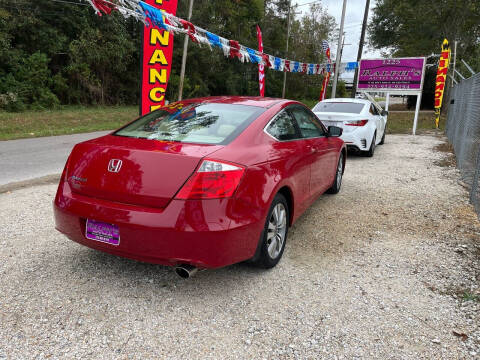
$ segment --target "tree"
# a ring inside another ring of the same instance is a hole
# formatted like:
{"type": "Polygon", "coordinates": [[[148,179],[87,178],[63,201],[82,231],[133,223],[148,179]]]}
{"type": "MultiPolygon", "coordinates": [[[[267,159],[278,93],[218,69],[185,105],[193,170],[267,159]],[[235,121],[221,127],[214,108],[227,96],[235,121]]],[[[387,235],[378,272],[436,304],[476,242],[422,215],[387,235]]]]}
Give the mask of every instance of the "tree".
{"type": "MultiPolygon", "coordinates": [[[[313,63],[326,63],[326,57],[322,48],[322,40],[327,40],[332,37],[335,27],[335,21],[319,3],[310,5],[310,12],[306,14],[301,18],[293,22],[291,41],[292,49],[291,58],[299,61],[313,63]]],[[[288,86],[287,97],[294,97],[300,93],[302,99],[317,99],[319,95],[323,78],[319,76],[314,76],[303,74],[295,74],[289,77],[288,86]]]]}
{"type": "Polygon", "coordinates": [[[140,24],[132,19],[126,20],[119,14],[98,18],[90,7],[46,0],[3,0],[0,4],[0,94],[14,94],[3,98],[14,99],[17,104],[10,105],[3,101],[1,107],[13,110],[27,107],[52,107],[59,103],[58,98],[63,104],[74,103],[86,104],[99,103],[117,104],[122,103],[134,103],[138,100],[139,66],[138,46],[140,24]],[[46,80],[39,86],[39,74],[42,78],[46,73],[46,80]],[[37,92],[43,92],[42,97],[37,92]]]}
{"type": "MultiPolygon", "coordinates": [[[[0,107],[12,110],[28,107],[48,107],[63,104],[138,104],[140,81],[140,49],[142,24],[133,19],[124,19],[117,11],[108,16],[98,17],[90,7],[68,2],[54,2],[50,0],[0,0],[0,107]],[[38,72],[41,76],[36,79],[32,72],[38,72]]],[[[285,58],[288,0],[195,0],[192,22],[203,28],[252,48],[257,49],[256,24],[261,25],[266,53],[285,58]]],[[[258,95],[258,65],[226,58],[221,51],[190,42],[187,63],[184,91],[184,98],[213,95],[258,95]]],[[[302,18],[293,18],[288,59],[316,63],[325,61],[321,50],[321,40],[329,38],[335,26],[333,18],[329,17],[321,6],[315,5],[302,18]]],[[[290,74],[287,83],[287,96],[296,99],[316,99],[320,90],[321,77],[301,74],[290,74]]],[[[176,100],[184,36],[176,34],[174,38],[172,69],[166,98],[171,101],[176,100]]],[[[280,97],[283,77],[281,72],[267,70],[266,96],[280,97]]],[[[186,19],[188,1],[179,1],[177,15],[186,19]]]]}
{"type": "MultiPolygon", "coordinates": [[[[473,66],[476,71],[480,71],[480,2],[476,0],[438,0],[434,2],[426,0],[378,0],[373,10],[372,20],[369,24],[369,41],[371,46],[378,49],[385,49],[385,55],[400,57],[428,56],[432,54],[438,54],[444,38],[448,39],[453,50],[454,41],[457,40],[457,66],[462,66],[458,60],[463,59],[473,66]]],[[[436,65],[426,70],[422,100],[422,107],[433,108],[433,99],[436,65]]],[[[434,65],[438,61],[438,57],[429,57],[426,62],[434,65]]],[[[414,102],[411,98],[409,103],[414,102]]]]}
{"type": "Polygon", "coordinates": [[[69,54],[70,58],[70,64],[67,68],[67,73],[71,79],[90,94],[91,98],[94,102],[102,104],[115,102],[114,98],[116,97],[117,101],[123,97],[121,93],[123,90],[122,81],[125,80],[125,76],[115,76],[118,74],[124,74],[133,60],[133,54],[135,50],[132,42],[124,30],[124,20],[118,18],[108,23],[110,29],[103,31],[97,28],[87,28],[82,31],[78,40],[73,40],[70,44],[69,54]]]}
{"type": "Polygon", "coordinates": [[[427,56],[433,53],[438,53],[444,38],[448,39],[451,44],[456,40],[458,41],[458,52],[457,57],[469,59],[474,57],[480,44],[480,2],[476,0],[438,0],[434,2],[427,0],[378,0],[373,10],[372,20],[369,24],[369,41],[371,46],[378,49],[388,49],[387,54],[395,56],[427,56]]]}

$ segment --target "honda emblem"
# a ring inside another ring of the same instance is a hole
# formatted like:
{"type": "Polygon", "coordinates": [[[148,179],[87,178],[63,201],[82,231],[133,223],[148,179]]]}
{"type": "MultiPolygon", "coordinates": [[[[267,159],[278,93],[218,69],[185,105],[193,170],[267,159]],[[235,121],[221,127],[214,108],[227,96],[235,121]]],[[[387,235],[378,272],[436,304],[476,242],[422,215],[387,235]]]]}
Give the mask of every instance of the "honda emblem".
{"type": "Polygon", "coordinates": [[[122,160],[118,159],[111,159],[109,162],[108,167],[108,171],[110,172],[117,173],[120,171],[122,164],[122,160]]]}

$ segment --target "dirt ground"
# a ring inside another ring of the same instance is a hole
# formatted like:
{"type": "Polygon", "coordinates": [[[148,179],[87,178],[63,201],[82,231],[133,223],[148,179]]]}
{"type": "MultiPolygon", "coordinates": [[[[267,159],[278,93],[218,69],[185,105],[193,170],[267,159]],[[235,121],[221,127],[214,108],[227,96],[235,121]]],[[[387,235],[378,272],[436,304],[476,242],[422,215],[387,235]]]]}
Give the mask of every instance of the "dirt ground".
{"type": "Polygon", "coordinates": [[[56,185],[43,185],[0,194],[0,359],[43,359],[47,358],[112,359],[480,359],[480,225],[468,201],[468,193],[458,182],[458,171],[443,160],[449,154],[434,149],[443,142],[442,138],[431,136],[390,135],[372,158],[349,156],[342,191],[337,195],[323,195],[291,229],[284,257],[276,268],[266,271],[243,264],[201,273],[188,280],[179,279],[170,268],[127,260],[97,252],[73,243],[54,230],[51,204],[56,185]]]}

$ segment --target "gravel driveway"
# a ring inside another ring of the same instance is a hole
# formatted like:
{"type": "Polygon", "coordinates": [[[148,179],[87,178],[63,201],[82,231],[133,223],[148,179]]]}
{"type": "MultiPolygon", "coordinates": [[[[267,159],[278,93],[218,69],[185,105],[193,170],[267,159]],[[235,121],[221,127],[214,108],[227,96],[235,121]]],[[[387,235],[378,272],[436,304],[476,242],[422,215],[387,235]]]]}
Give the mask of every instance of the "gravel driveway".
{"type": "Polygon", "coordinates": [[[458,175],[454,168],[436,165],[446,154],[432,150],[443,139],[431,136],[391,136],[378,148],[374,159],[349,156],[342,190],[339,194],[322,196],[292,228],[283,259],[275,269],[264,271],[242,264],[212,271],[203,271],[188,281],[177,277],[170,268],[127,260],[97,252],[73,243],[54,230],[51,205],[56,185],[42,185],[0,195],[0,359],[78,358],[83,359],[355,359],[480,359],[480,240],[480,226],[468,201],[467,191],[457,183],[458,175]]]}

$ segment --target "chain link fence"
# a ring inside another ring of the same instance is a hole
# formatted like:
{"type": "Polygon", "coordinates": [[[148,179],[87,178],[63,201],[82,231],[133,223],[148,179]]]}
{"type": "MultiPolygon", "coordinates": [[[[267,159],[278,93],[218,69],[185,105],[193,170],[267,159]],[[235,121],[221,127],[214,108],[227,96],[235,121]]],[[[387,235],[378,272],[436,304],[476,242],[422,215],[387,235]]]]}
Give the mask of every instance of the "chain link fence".
{"type": "Polygon", "coordinates": [[[446,134],[455,151],[457,166],[460,170],[463,182],[469,186],[470,190],[470,201],[474,205],[478,215],[480,215],[480,152],[480,73],[479,73],[467,79],[463,80],[453,87],[450,92],[446,128],[446,134]]]}

